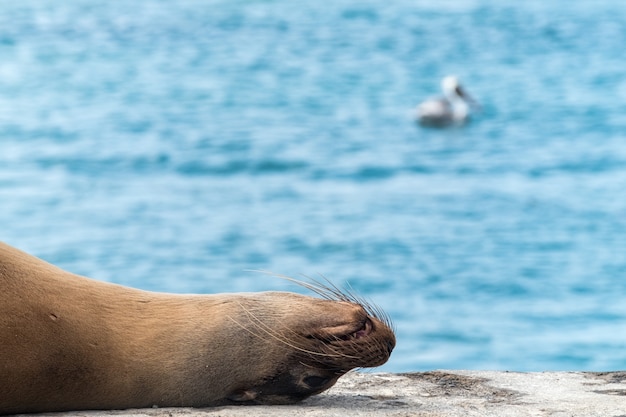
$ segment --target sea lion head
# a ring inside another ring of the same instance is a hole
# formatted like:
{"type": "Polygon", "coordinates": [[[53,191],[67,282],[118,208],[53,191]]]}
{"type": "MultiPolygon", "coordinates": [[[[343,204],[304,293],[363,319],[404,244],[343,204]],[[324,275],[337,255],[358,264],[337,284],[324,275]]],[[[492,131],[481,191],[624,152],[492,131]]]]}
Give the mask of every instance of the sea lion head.
{"type": "Polygon", "coordinates": [[[270,340],[270,345],[279,350],[272,353],[272,358],[281,357],[281,361],[268,361],[267,375],[259,381],[258,377],[251,385],[236,386],[227,397],[227,403],[250,404],[288,404],[297,402],[328,389],[343,375],[352,369],[380,366],[388,360],[396,342],[390,319],[377,307],[354,295],[330,285],[312,284],[295,281],[321,295],[322,299],[290,293],[274,292],[262,293],[249,302],[240,303],[246,320],[234,319],[243,331],[259,339],[270,340]],[[272,304],[272,317],[267,317],[266,303],[272,304]]]}

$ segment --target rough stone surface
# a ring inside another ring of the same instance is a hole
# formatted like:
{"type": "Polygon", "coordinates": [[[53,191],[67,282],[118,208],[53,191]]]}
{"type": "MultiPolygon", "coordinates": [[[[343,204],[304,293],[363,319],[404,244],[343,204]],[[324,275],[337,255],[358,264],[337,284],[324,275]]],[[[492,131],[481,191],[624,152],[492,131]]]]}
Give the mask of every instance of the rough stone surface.
{"type": "Polygon", "coordinates": [[[163,408],[105,411],[92,411],[38,414],[41,416],[66,416],[70,417],[87,416],[153,417],[162,416],[207,417],[256,416],[260,415],[281,417],[314,416],[426,416],[431,417],[506,416],[603,417],[626,417],[626,372],[604,372],[600,373],[564,372],[525,373],[486,371],[430,371],[432,372],[398,374],[353,372],[341,378],[337,384],[328,391],[296,405],[284,406],[236,406],[199,409],[185,408],[163,408]]]}

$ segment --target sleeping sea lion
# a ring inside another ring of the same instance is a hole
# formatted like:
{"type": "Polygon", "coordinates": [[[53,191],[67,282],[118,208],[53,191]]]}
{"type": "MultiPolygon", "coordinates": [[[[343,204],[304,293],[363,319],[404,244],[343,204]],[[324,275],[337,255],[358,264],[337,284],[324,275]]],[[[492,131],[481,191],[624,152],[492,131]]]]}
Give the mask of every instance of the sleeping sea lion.
{"type": "Polygon", "coordinates": [[[311,297],[285,292],[191,295],[155,293],[98,281],[72,274],[0,242],[0,414],[96,409],[116,409],[177,406],[198,407],[232,404],[283,404],[296,402],[330,388],[339,377],[354,368],[379,366],[387,361],[395,344],[395,337],[389,321],[383,313],[354,296],[330,286],[303,283],[323,298],[311,297]]]}

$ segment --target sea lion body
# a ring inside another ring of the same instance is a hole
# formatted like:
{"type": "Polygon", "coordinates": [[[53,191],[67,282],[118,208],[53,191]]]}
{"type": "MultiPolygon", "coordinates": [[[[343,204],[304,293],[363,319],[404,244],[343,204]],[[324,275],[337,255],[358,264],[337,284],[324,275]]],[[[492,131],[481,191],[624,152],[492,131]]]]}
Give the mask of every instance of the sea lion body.
{"type": "Polygon", "coordinates": [[[330,388],[343,373],[356,367],[378,366],[387,360],[395,344],[393,332],[387,323],[355,301],[322,299],[283,292],[200,295],[178,295],[149,292],[94,280],[69,273],[0,242],[0,414],[91,409],[119,409],[158,406],[188,406],[197,407],[238,403],[278,404],[295,402],[330,388]]]}

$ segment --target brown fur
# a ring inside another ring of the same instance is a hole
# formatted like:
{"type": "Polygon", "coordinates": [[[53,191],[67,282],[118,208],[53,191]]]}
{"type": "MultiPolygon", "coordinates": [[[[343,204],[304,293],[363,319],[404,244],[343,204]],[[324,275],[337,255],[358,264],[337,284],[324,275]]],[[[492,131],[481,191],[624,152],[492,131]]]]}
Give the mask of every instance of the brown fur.
{"type": "Polygon", "coordinates": [[[295,402],[329,388],[343,374],[353,368],[379,366],[387,360],[395,344],[395,338],[387,319],[355,298],[331,288],[312,286],[326,300],[283,292],[201,295],[177,295],[148,292],[94,280],[69,273],[0,242],[0,414],[89,409],[116,409],[158,406],[206,406],[237,403],[257,403],[274,404],[295,402]]]}

